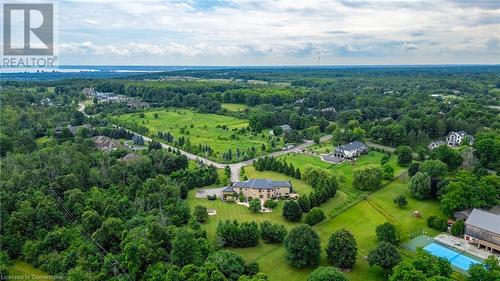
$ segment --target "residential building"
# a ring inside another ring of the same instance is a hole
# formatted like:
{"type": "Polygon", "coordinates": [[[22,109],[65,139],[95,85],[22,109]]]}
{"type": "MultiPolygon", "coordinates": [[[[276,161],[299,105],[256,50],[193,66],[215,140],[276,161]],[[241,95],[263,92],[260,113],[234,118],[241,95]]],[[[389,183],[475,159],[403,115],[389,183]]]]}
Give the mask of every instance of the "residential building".
{"type": "Polygon", "coordinates": [[[350,143],[337,147],[333,153],[333,156],[338,158],[347,159],[351,159],[357,157],[362,154],[368,152],[368,147],[363,143],[359,141],[355,141],[350,143]]]}
{"type": "Polygon", "coordinates": [[[431,150],[432,150],[440,146],[445,145],[447,144],[443,141],[439,140],[435,141],[433,141],[428,145],[428,149],[431,150]]]}
{"type": "Polygon", "coordinates": [[[290,198],[298,198],[298,194],[294,193],[292,187],[291,183],[287,181],[276,181],[268,179],[250,179],[250,180],[238,182],[234,183],[232,186],[228,186],[223,189],[223,199],[225,200],[230,197],[237,198],[241,193],[248,200],[258,198],[264,201],[269,199],[290,198]]]}
{"type": "MultiPolygon", "coordinates": [[[[291,132],[292,130],[291,126],[287,124],[283,124],[285,125],[281,125],[277,127],[281,127],[283,131],[283,134],[291,132]]],[[[274,135],[274,130],[270,130],[270,135],[274,135]]]]}
{"type": "Polygon", "coordinates": [[[477,245],[478,248],[483,246],[489,251],[493,252],[493,250],[500,251],[500,215],[492,213],[478,209],[473,209],[465,222],[465,230],[464,239],[471,244],[477,245]]]}
{"type": "Polygon", "coordinates": [[[124,146],[117,140],[110,138],[109,137],[100,135],[101,136],[96,136],[92,138],[93,141],[95,145],[98,149],[106,151],[111,151],[124,146]]]}
{"type": "Polygon", "coordinates": [[[474,140],[473,136],[464,131],[456,131],[458,132],[451,131],[446,138],[446,141],[448,145],[453,146],[460,146],[464,140],[468,139],[468,144],[471,145],[472,145],[474,140]]]}

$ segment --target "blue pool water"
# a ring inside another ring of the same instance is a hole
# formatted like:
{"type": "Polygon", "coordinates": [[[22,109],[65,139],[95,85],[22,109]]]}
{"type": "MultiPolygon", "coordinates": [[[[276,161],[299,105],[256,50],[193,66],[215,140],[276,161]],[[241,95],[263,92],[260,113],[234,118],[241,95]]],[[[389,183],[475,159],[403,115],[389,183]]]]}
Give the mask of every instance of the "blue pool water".
{"type": "Polygon", "coordinates": [[[448,260],[454,266],[466,272],[472,264],[482,263],[478,260],[467,256],[461,253],[436,243],[432,243],[423,248],[435,256],[444,258],[448,260]]]}

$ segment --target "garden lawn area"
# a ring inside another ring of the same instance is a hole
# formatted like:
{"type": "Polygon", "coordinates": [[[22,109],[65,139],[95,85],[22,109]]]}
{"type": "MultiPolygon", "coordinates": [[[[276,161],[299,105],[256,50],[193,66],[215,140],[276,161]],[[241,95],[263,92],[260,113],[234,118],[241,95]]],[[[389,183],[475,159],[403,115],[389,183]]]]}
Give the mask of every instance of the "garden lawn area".
{"type": "MultiPolygon", "coordinates": [[[[262,154],[261,148],[264,143],[269,150],[271,138],[265,134],[253,134],[248,131],[244,133],[237,132],[239,129],[248,127],[248,121],[232,117],[222,115],[197,113],[189,110],[179,109],[164,109],[162,110],[152,110],[144,112],[144,118],[139,117],[141,113],[134,113],[115,116],[114,118],[122,122],[135,123],[147,127],[149,131],[148,136],[156,138],[159,131],[165,133],[170,132],[176,140],[182,136],[190,140],[192,147],[197,147],[201,144],[210,146],[215,153],[207,158],[222,162],[222,154],[231,150],[234,157],[238,148],[242,153],[254,146],[257,156],[262,154]],[[155,112],[159,118],[154,118],[155,112]]],[[[284,145],[280,142],[276,142],[276,150],[278,150],[284,145]]]]}
{"type": "MultiPolygon", "coordinates": [[[[321,240],[321,260],[320,265],[327,266],[326,254],[324,250],[332,233],[338,229],[345,228],[352,232],[356,239],[358,246],[358,251],[357,262],[352,271],[345,274],[351,280],[359,281],[378,280],[384,280],[384,274],[382,270],[377,268],[371,268],[363,257],[367,255],[369,251],[375,247],[376,241],[375,230],[376,226],[385,222],[385,218],[373,208],[364,200],[334,218],[329,218],[325,221],[313,227],[317,232],[321,240]]],[[[241,249],[231,249],[241,255],[249,262],[254,261],[258,262],[261,271],[268,275],[270,281],[281,281],[285,275],[287,281],[301,281],[306,280],[308,275],[314,268],[297,269],[287,264],[286,257],[286,249],[281,245],[270,245],[266,244],[261,241],[257,247],[241,249]]]]}
{"type": "Polygon", "coordinates": [[[393,223],[399,228],[402,239],[407,240],[419,235],[424,231],[430,236],[438,235],[439,231],[432,229],[427,226],[426,219],[432,215],[437,215],[445,217],[440,210],[438,200],[417,200],[413,198],[406,182],[400,179],[398,179],[387,186],[369,195],[368,200],[371,205],[384,213],[389,221],[393,223]],[[392,200],[400,195],[404,195],[408,199],[408,204],[402,208],[397,207],[392,200]],[[413,213],[415,211],[419,211],[423,217],[420,218],[416,218],[413,213]]]}
{"type": "Polygon", "coordinates": [[[46,277],[50,275],[41,270],[36,268],[29,264],[23,261],[19,260],[13,260],[12,263],[13,263],[8,269],[9,272],[9,276],[30,276],[28,277],[35,276],[46,277]]]}
{"type": "Polygon", "coordinates": [[[240,111],[244,111],[248,106],[244,104],[227,103],[223,103],[222,102],[221,107],[230,111],[236,111],[234,112],[240,111]]]}
{"type": "Polygon", "coordinates": [[[284,160],[288,163],[290,163],[297,167],[303,172],[306,165],[310,165],[325,169],[329,169],[334,167],[336,164],[330,163],[322,160],[319,156],[315,156],[306,154],[296,153],[291,153],[279,157],[279,159],[283,159],[284,160]]]}

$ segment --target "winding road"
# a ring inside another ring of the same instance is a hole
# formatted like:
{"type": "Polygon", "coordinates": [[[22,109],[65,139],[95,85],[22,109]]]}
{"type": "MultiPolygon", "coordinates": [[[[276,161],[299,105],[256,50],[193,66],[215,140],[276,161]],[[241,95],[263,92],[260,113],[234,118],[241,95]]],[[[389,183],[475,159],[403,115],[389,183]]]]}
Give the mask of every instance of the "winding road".
{"type": "MultiPolygon", "coordinates": [[[[229,166],[231,173],[230,178],[231,182],[236,182],[240,180],[239,178],[240,172],[242,167],[252,164],[254,160],[268,156],[276,157],[287,154],[293,152],[299,152],[304,149],[314,144],[314,141],[306,140],[301,144],[287,150],[273,152],[269,154],[258,157],[237,163],[229,164],[218,163],[203,157],[187,152],[173,146],[160,142],[163,148],[169,148],[178,150],[181,154],[186,156],[189,159],[203,162],[205,164],[214,166],[221,169],[229,166]]],[[[78,111],[82,112],[86,117],[93,117],[85,113],[85,106],[86,106],[84,102],[79,102],[78,107],[78,111]]],[[[145,136],[124,128],[127,131],[143,137],[144,141],[150,142],[152,139],[146,136],[145,136]]],[[[320,142],[324,142],[331,139],[333,135],[327,135],[320,138],[320,142]]],[[[112,125],[118,128],[122,128],[114,124],[112,125]]]]}

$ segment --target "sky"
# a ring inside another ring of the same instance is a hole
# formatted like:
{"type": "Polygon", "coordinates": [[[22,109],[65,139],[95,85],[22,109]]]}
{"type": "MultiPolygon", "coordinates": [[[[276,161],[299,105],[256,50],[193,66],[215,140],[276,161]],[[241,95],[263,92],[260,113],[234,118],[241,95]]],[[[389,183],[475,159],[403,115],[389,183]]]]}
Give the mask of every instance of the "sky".
{"type": "Polygon", "coordinates": [[[322,1],[318,0],[286,1],[257,0],[253,1],[228,0],[184,1],[143,0],[138,1],[96,1],[56,1],[58,9],[58,50],[61,64],[97,65],[319,65],[426,64],[500,64],[500,0],[490,1],[358,1],[338,0],[322,1]]]}

